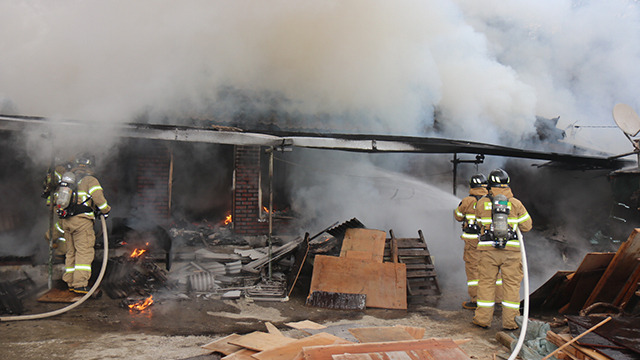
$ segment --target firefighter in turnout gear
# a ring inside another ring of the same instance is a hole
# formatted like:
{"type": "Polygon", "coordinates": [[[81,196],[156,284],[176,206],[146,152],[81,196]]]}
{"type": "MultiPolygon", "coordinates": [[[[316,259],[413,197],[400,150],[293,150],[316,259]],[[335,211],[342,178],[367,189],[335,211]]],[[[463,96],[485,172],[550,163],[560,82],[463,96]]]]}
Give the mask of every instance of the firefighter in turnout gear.
{"type": "MultiPolygon", "coordinates": [[[[55,212],[55,204],[58,186],[59,186],[63,174],[71,169],[71,162],[65,162],[67,163],[57,165],[49,170],[43,182],[43,191],[41,196],[46,199],[46,205],[52,213],[55,212]]],[[[64,256],[66,252],[66,242],[60,220],[54,217],[54,223],[49,225],[51,228],[46,231],[44,235],[47,244],[51,243],[54,250],[54,254],[58,256],[64,256]],[[53,233],[53,241],[50,242],[50,233],[53,233]]]]}
{"type": "Polygon", "coordinates": [[[74,167],[70,173],[64,173],[58,197],[57,210],[61,219],[67,246],[67,251],[65,261],[65,272],[62,279],[67,283],[69,290],[79,294],[86,294],[90,288],[88,282],[91,276],[91,266],[95,253],[94,247],[95,241],[94,222],[97,214],[102,214],[107,217],[111,209],[104,195],[103,190],[93,171],[94,157],[88,154],[81,154],[76,157],[74,167]],[[65,207],[64,195],[69,188],[71,192],[70,203],[65,207]]]}
{"type": "Polygon", "coordinates": [[[526,232],[532,229],[532,220],[522,202],[514,197],[509,184],[510,180],[508,175],[503,169],[496,169],[491,172],[488,179],[489,195],[479,200],[476,206],[476,218],[481,227],[481,233],[477,248],[479,253],[478,272],[479,281],[477,295],[477,307],[473,320],[473,324],[485,328],[490,327],[493,316],[495,301],[495,283],[499,273],[502,273],[503,306],[502,317],[502,327],[506,330],[518,329],[515,318],[520,312],[520,285],[523,278],[523,271],[520,250],[520,243],[515,232],[519,228],[521,232],[526,232]]]}
{"type": "Polygon", "coordinates": [[[470,187],[469,191],[469,195],[462,200],[454,211],[454,217],[458,222],[462,222],[462,232],[461,239],[465,242],[463,256],[467,281],[467,287],[470,300],[463,303],[463,308],[472,310],[476,309],[477,289],[478,284],[477,269],[479,255],[476,250],[480,228],[476,221],[475,209],[477,201],[488,194],[486,177],[482,174],[476,174],[471,177],[469,183],[470,187]]]}

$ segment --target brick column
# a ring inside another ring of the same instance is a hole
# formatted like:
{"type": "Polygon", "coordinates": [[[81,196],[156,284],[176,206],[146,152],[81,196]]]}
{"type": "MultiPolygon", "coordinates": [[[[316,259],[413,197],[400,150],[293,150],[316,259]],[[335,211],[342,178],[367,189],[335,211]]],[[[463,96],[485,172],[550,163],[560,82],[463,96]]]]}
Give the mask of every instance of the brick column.
{"type": "Polygon", "coordinates": [[[233,193],[232,220],[235,234],[250,235],[265,235],[268,231],[268,223],[264,221],[259,221],[260,171],[260,146],[235,146],[235,185],[233,193]]]}
{"type": "Polygon", "coordinates": [[[136,211],[143,212],[139,215],[145,216],[149,219],[159,224],[165,224],[168,220],[170,216],[170,190],[169,186],[171,173],[171,155],[166,146],[156,143],[150,142],[145,144],[144,149],[137,157],[137,167],[135,203],[139,205],[136,211]]]}

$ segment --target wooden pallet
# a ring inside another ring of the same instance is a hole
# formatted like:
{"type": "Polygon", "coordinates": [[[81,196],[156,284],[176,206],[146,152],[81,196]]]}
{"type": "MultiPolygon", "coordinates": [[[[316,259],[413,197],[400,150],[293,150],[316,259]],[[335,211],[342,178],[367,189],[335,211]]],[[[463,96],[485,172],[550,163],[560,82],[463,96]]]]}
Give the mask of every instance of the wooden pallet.
{"type": "Polygon", "coordinates": [[[393,233],[393,230],[389,230],[390,238],[386,239],[385,245],[384,258],[385,261],[402,263],[406,264],[407,282],[407,299],[409,303],[418,304],[426,302],[428,296],[436,296],[441,294],[437,279],[435,267],[433,263],[425,240],[422,231],[418,230],[419,238],[396,238],[393,233]]]}

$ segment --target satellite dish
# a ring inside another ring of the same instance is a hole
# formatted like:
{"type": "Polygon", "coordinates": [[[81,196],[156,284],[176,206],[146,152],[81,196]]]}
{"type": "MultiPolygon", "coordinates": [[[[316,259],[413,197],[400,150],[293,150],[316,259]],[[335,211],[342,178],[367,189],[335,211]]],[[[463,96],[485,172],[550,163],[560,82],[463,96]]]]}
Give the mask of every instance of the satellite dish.
{"type": "Polygon", "coordinates": [[[637,135],[640,131],[640,117],[631,106],[621,103],[619,103],[614,106],[613,111],[613,118],[617,125],[622,131],[628,135],[633,137],[637,135]]]}

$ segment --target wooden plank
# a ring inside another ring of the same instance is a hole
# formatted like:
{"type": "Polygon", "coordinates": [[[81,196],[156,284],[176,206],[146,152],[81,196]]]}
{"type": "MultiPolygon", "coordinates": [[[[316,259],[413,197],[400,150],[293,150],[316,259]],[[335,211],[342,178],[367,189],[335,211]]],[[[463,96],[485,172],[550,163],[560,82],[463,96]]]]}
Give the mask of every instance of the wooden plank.
{"type": "Polygon", "coordinates": [[[309,320],[304,320],[302,321],[285,323],[285,326],[286,325],[295,329],[301,330],[306,329],[323,329],[327,327],[323,325],[309,320]]]}
{"type": "MultiPolygon", "coordinates": [[[[604,355],[593,349],[583,346],[574,343],[573,345],[575,349],[587,356],[589,359],[600,360],[610,360],[609,356],[604,355]]],[[[557,334],[565,343],[572,340],[572,336],[568,334],[557,334]]],[[[621,360],[620,358],[615,360],[621,360]]]]}
{"type": "Polygon", "coordinates": [[[570,299],[569,303],[559,311],[561,313],[566,313],[570,314],[577,313],[582,307],[615,255],[615,253],[587,253],[581,263],[570,279],[564,291],[564,297],[570,299]]]}
{"type": "Polygon", "coordinates": [[[544,311],[557,311],[562,306],[567,304],[567,299],[562,298],[559,296],[568,283],[567,276],[573,273],[573,271],[558,271],[543,284],[530,294],[530,311],[534,313],[544,311]]]}
{"type": "Polygon", "coordinates": [[[267,329],[267,332],[270,334],[282,336],[284,336],[282,333],[276,326],[269,322],[265,322],[265,325],[267,329]]]}
{"type": "Polygon", "coordinates": [[[216,352],[226,355],[229,355],[233,353],[243,349],[243,347],[236,345],[231,344],[227,341],[241,337],[242,336],[234,333],[227,336],[213,341],[201,346],[202,348],[216,352]]]}
{"type": "Polygon", "coordinates": [[[410,335],[407,331],[399,327],[362,327],[358,328],[347,329],[361,343],[382,342],[389,341],[414,340],[414,337],[410,335]]]}
{"type": "Polygon", "coordinates": [[[635,228],[629,237],[619,248],[611,262],[593,291],[583,306],[587,307],[597,302],[601,302],[612,303],[620,294],[630,276],[637,265],[637,258],[640,257],[640,229],[635,228]]]}
{"type": "MultiPolygon", "coordinates": [[[[452,341],[429,339],[421,340],[399,341],[373,343],[334,345],[321,346],[303,347],[303,355],[305,360],[332,360],[332,355],[348,353],[353,354],[386,352],[391,351],[402,351],[429,350],[433,349],[444,352],[445,349],[459,349],[458,357],[442,357],[438,358],[432,357],[432,359],[439,359],[466,360],[471,359],[452,341]]],[[[455,356],[452,351],[452,356],[455,356]]]]}
{"type": "Polygon", "coordinates": [[[406,268],[404,263],[380,263],[372,261],[365,261],[322,255],[316,255],[310,288],[310,294],[317,291],[353,294],[366,294],[366,307],[397,309],[407,309],[406,284],[406,268]]]}
{"type": "Polygon", "coordinates": [[[254,354],[258,352],[253,350],[247,349],[242,349],[226,356],[222,357],[221,360],[256,360],[251,356],[254,354]]]}
{"type": "MultiPolygon", "coordinates": [[[[584,353],[579,349],[577,344],[570,344],[564,348],[556,354],[559,359],[561,354],[568,354],[570,359],[587,360],[591,360],[588,355],[584,353]]],[[[559,347],[566,345],[568,341],[564,339],[557,334],[552,331],[548,331],[547,334],[546,339],[550,342],[559,347]]]]}
{"type": "Polygon", "coordinates": [[[358,259],[369,259],[381,263],[383,262],[386,232],[380,230],[357,228],[351,228],[346,230],[341,249],[340,257],[349,257],[354,256],[358,259]]]}
{"type": "MultiPolygon", "coordinates": [[[[426,331],[426,329],[422,327],[416,327],[400,325],[394,325],[397,327],[401,327],[415,339],[421,339],[423,338],[426,331]]],[[[457,341],[456,344],[458,344],[457,341]]]]}
{"type": "Polygon", "coordinates": [[[319,333],[314,335],[310,336],[279,346],[254,354],[253,357],[259,360],[290,360],[296,357],[296,355],[302,351],[303,347],[314,346],[340,344],[350,344],[351,342],[333,335],[326,333],[319,333]]]}
{"type": "Polygon", "coordinates": [[[258,331],[253,332],[235,339],[229,340],[230,344],[241,346],[248,349],[256,351],[262,351],[289,343],[295,341],[294,339],[279,335],[276,335],[258,331]]]}
{"type": "Polygon", "coordinates": [[[332,355],[333,360],[437,360],[432,356],[425,350],[415,350],[413,351],[396,351],[382,352],[359,354],[340,354],[332,355]]]}
{"type": "Polygon", "coordinates": [[[637,264],[632,276],[629,279],[621,291],[616,299],[615,299],[613,304],[617,306],[626,306],[629,300],[631,299],[638,288],[638,284],[640,281],[640,262],[637,264]]]}

